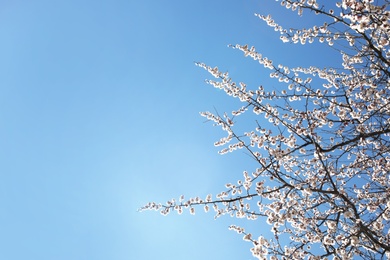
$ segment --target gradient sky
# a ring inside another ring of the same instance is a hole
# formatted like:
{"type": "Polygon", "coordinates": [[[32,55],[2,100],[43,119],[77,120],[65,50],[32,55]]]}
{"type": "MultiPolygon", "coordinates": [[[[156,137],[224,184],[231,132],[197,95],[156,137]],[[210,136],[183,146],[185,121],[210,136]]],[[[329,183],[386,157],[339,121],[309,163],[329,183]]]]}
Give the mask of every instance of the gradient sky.
{"type": "MultiPolygon", "coordinates": [[[[227,227],[241,222],[227,216],[215,221],[213,213],[205,214],[199,210],[195,216],[171,214],[165,217],[156,212],[137,212],[138,208],[150,201],[162,202],[182,195],[205,197],[209,192],[214,195],[224,189],[224,184],[239,179],[243,170],[254,169],[251,160],[241,152],[220,156],[212,143],[224,135],[200,116],[198,112],[217,109],[220,113],[238,107],[238,103],[203,82],[210,75],[193,64],[196,60],[228,70],[238,81],[242,80],[254,86],[269,83],[269,72],[227,45],[236,43],[254,45],[263,53],[286,65],[304,65],[326,61],[324,53],[316,53],[314,47],[305,51],[301,46],[282,45],[278,35],[252,14],[272,12],[283,21],[293,22],[291,12],[283,10],[271,0],[189,0],[183,1],[135,0],[39,0],[33,1],[5,0],[0,3],[0,260],[60,260],[188,259],[253,259],[248,249],[252,246],[227,227]]],[[[260,220],[249,224],[258,234],[267,232],[269,227],[260,220]]]]}

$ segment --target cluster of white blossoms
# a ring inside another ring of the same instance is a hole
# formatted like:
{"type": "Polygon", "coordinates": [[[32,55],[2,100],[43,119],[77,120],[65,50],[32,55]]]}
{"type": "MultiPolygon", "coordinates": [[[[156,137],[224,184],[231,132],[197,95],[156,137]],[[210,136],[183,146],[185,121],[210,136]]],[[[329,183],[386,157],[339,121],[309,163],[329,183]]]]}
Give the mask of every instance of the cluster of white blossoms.
{"type": "Polygon", "coordinates": [[[209,72],[215,78],[206,82],[244,103],[230,114],[222,115],[206,112],[200,114],[224,130],[227,135],[215,143],[223,154],[244,148],[259,165],[251,173],[245,171],[242,178],[235,183],[226,184],[226,188],[214,197],[171,200],[164,204],[150,203],[141,209],[159,210],[164,215],[172,211],[180,213],[187,207],[193,215],[197,206],[202,206],[206,212],[213,208],[216,217],[228,214],[234,217],[251,220],[262,219],[269,224],[273,237],[266,237],[255,229],[252,233],[232,224],[230,228],[243,235],[243,239],[253,243],[252,254],[259,259],[390,259],[390,53],[390,21],[389,0],[342,0],[336,4],[332,1],[300,0],[283,0],[281,5],[302,15],[307,10],[324,17],[324,23],[298,29],[286,29],[274,21],[270,15],[256,15],[281,34],[282,42],[302,43],[322,42],[335,48],[342,61],[333,68],[324,69],[313,66],[307,68],[278,65],[247,45],[231,45],[269,70],[271,77],[286,85],[285,89],[269,89],[263,86],[251,89],[243,83],[237,83],[226,73],[202,63],[196,64],[209,72]],[[250,111],[258,117],[251,130],[239,134],[236,127],[242,114],[250,111]]]}

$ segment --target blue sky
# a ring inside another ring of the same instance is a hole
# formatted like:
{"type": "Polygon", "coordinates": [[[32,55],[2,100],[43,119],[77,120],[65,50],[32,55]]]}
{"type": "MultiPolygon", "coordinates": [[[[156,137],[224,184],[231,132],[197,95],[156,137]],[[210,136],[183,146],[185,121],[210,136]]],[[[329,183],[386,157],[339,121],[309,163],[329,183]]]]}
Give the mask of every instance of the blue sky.
{"type": "MultiPolygon", "coordinates": [[[[239,179],[243,170],[253,167],[249,158],[241,152],[220,157],[212,144],[224,134],[199,116],[199,112],[216,108],[222,112],[239,104],[203,82],[209,75],[193,64],[196,60],[228,70],[237,79],[255,85],[269,83],[267,71],[235,50],[225,47],[235,43],[254,45],[265,54],[291,66],[320,60],[313,49],[303,52],[302,47],[282,44],[275,33],[252,14],[273,12],[284,21],[292,21],[289,12],[279,8],[270,0],[163,1],[157,0],[38,1],[4,0],[0,6],[0,222],[0,259],[14,260],[85,259],[188,259],[251,259],[250,244],[242,241],[242,237],[227,229],[228,225],[240,222],[227,216],[215,221],[212,213],[180,216],[174,214],[164,217],[155,212],[137,212],[138,208],[150,201],[162,202],[184,194],[189,196],[215,194],[222,190],[225,183],[239,179]]],[[[265,223],[258,221],[249,225],[260,233],[268,229],[265,223]]]]}

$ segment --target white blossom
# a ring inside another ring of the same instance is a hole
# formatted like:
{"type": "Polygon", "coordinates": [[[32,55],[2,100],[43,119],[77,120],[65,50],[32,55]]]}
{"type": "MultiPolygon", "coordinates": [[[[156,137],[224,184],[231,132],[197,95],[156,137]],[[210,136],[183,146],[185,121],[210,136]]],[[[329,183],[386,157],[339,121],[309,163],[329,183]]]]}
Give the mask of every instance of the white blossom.
{"type": "MultiPolygon", "coordinates": [[[[216,218],[226,214],[236,218],[261,221],[261,225],[268,224],[272,235],[264,236],[262,230],[254,230],[250,233],[233,224],[229,228],[243,235],[244,240],[252,243],[251,254],[258,259],[327,259],[352,259],[356,256],[366,259],[379,259],[390,256],[390,73],[390,20],[389,1],[355,0],[341,0],[337,3],[323,0],[284,0],[280,2],[283,7],[302,15],[314,13],[319,15],[316,20],[309,19],[307,26],[300,28],[286,28],[274,20],[271,15],[255,14],[267,25],[276,31],[282,42],[308,45],[317,42],[320,48],[331,48],[340,58],[340,63],[331,68],[307,67],[289,67],[275,62],[256,51],[255,47],[238,44],[229,46],[242,52],[244,56],[257,61],[278,86],[251,86],[242,82],[236,83],[228,74],[217,67],[200,63],[196,64],[210,73],[212,79],[206,82],[240,102],[240,106],[230,113],[221,114],[203,111],[201,115],[224,131],[225,135],[214,143],[223,154],[241,150],[252,157],[258,168],[245,171],[238,181],[226,184],[224,189],[213,198],[208,194],[204,200],[197,197],[185,201],[183,196],[179,201],[171,200],[165,204],[149,203],[141,210],[159,210],[164,216],[173,211],[180,213],[187,208],[194,215],[196,206],[202,206],[207,213],[212,207],[216,218]],[[252,124],[240,125],[247,114],[252,112],[255,120],[252,124]],[[321,23],[312,25],[321,19],[321,23]]],[[[321,60],[321,50],[317,54],[321,60]]]]}

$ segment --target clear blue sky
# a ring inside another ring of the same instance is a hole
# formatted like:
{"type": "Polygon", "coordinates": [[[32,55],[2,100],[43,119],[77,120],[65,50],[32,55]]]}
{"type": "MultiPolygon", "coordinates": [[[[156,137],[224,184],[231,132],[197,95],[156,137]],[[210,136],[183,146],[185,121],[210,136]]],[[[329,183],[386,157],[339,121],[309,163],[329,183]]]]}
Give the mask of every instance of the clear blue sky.
{"type": "MultiPolygon", "coordinates": [[[[88,0],[38,1],[3,0],[0,7],[0,259],[11,260],[146,259],[188,259],[251,259],[250,244],[242,241],[242,237],[227,229],[230,224],[241,223],[227,216],[215,221],[212,213],[180,216],[174,214],[164,217],[155,212],[137,212],[138,208],[150,201],[164,201],[185,194],[189,196],[215,194],[223,189],[225,183],[236,181],[244,169],[251,170],[251,160],[241,152],[220,157],[212,143],[222,136],[222,132],[205,123],[199,112],[216,108],[222,112],[238,104],[203,82],[210,75],[193,65],[196,60],[228,70],[238,79],[255,85],[267,83],[269,73],[237,51],[226,47],[230,43],[256,45],[263,53],[289,65],[294,65],[319,59],[314,52],[303,52],[301,47],[282,44],[275,33],[252,14],[256,12],[276,12],[280,18],[289,17],[287,11],[280,13],[271,0],[215,0],[162,1],[158,0],[88,0]],[[292,52],[283,51],[292,46],[292,52]]],[[[261,233],[268,229],[266,224],[258,221],[251,225],[261,233]]]]}

